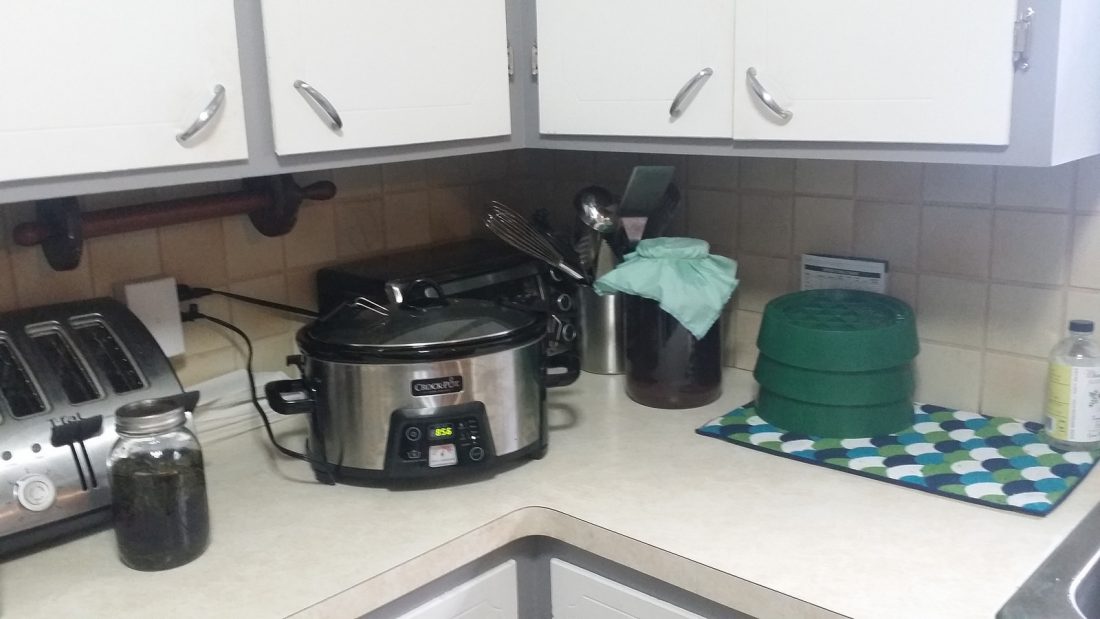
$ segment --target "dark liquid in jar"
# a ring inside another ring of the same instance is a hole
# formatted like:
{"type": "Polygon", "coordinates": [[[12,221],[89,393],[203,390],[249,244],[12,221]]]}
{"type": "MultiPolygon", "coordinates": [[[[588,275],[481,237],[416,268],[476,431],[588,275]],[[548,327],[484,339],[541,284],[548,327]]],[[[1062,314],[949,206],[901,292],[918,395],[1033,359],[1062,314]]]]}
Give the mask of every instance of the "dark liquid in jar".
{"type": "Polygon", "coordinates": [[[697,339],[672,316],[660,308],[658,302],[635,296],[627,296],[625,305],[626,315],[626,391],[631,399],[643,405],[659,408],[693,408],[713,402],[721,395],[721,320],[717,321],[702,339],[697,339]]]}
{"type": "Polygon", "coordinates": [[[170,461],[139,454],[113,463],[111,477],[115,531],[121,560],[135,570],[150,571],[170,569],[189,562],[201,555],[209,541],[209,519],[206,489],[201,451],[179,450],[177,458],[170,461]]]}

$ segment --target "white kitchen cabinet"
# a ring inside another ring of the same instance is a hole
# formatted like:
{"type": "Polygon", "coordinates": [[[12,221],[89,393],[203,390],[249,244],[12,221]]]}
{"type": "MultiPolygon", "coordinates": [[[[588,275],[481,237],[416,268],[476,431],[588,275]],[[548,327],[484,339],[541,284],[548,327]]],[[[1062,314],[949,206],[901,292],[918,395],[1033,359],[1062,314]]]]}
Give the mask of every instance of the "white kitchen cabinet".
{"type": "Polygon", "coordinates": [[[560,619],[703,619],[702,617],[656,598],[558,559],[551,559],[551,595],[553,618],[560,619]]]}
{"type": "Polygon", "coordinates": [[[734,0],[682,0],[672,3],[662,0],[538,0],[537,5],[537,29],[539,104],[539,131],[544,134],[673,137],[731,137],[732,129],[734,0]],[[680,114],[669,113],[681,91],[680,114]]]}
{"type": "Polygon", "coordinates": [[[515,560],[510,560],[450,590],[436,598],[400,616],[401,619],[519,619],[517,570],[515,560]]]}
{"type": "Polygon", "coordinates": [[[281,155],[434,142],[508,135],[511,130],[505,0],[263,0],[262,5],[269,90],[276,152],[281,155]]]}
{"type": "Polygon", "coordinates": [[[738,0],[734,33],[734,139],[1004,145],[1009,143],[1013,81],[1013,39],[1017,0],[921,0],[738,0]]]}
{"type": "Polygon", "coordinates": [[[114,0],[110,2],[10,0],[0,3],[0,82],[5,86],[0,101],[0,182],[5,181],[247,159],[247,152],[233,3],[222,0],[114,0]],[[208,109],[210,121],[187,140],[177,140],[208,109]]]}

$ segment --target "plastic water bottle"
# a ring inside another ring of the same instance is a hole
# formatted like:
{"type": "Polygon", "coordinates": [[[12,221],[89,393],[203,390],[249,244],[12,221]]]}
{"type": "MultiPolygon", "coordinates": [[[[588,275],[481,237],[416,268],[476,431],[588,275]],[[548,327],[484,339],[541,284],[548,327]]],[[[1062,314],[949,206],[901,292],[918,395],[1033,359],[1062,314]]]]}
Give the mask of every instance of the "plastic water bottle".
{"type": "Polygon", "coordinates": [[[1085,320],[1074,320],[1069,323],[1069,335],[1055,346],[1050,356],[1045,429],[1048,441],[1054,447],[1066,450],[1091,450],[1100,447],[1100,346],[1093,340],[1094,322],[1085,320]]]}

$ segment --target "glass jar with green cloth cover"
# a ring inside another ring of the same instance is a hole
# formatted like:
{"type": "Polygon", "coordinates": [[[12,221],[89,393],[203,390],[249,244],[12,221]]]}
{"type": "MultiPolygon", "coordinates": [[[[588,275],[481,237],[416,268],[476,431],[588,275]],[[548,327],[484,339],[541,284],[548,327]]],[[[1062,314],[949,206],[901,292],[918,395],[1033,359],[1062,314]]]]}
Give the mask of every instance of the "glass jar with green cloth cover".
{"type": "Polygon", "coordinates": [[[626,315],[626,390],[629,397],[642,404],[662,408],[692,408],[717,400],[721,392],[721,314],[738,283],[736,276],[737,263],[729,258],[709,254],[709,244],[702,240],[685,238],[643,239],[619,266],[595,282],[594,287],[599,294],[621,293],[625,295],[626,315]]]}

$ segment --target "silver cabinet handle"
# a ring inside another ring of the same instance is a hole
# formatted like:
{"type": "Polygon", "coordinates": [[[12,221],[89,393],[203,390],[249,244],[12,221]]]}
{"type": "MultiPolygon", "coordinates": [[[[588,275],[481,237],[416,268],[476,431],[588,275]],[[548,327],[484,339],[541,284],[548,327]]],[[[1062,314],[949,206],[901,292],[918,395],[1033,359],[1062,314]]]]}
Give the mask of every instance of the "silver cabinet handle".
{"type": "Polygon", "coordinates": [[[220,111],[224,103],[225,97],[225,88],[220,84],[216,84],[213,90],[214,95],[212,99],[189,127],[181,133],[177,134],[176,139],[179,144],[185,145],[208,125],[220,111]]]}
{"type": "Polygon", "coordinates": [[[793,117],[793,113],[789,110],[782,107],[760,82],[757,77],[757,71],[754,67],[750,67],[747,71],[748,82],[755,96],[771,111],[777,116],[784,121],[788,121],[793,117]]]}
{"type": "Polygon", "coordinates": [[[712,68],[706,67],[693,76],[679,91],[675,97],[669,109],[669,115],[674,119],[679,118],[683,113],[685,109],[685,103],[691,95],[693,95],[713,73],[712,68]]]}
{"type": "Polygon", "coordinates": [[[294,81],[294,86],[305,97],[325,114],[330,128],[334,131],[340,130],[343,124],[340,115],[330,101],[322,94],[309,84],[301,80],[294,81]]]}

